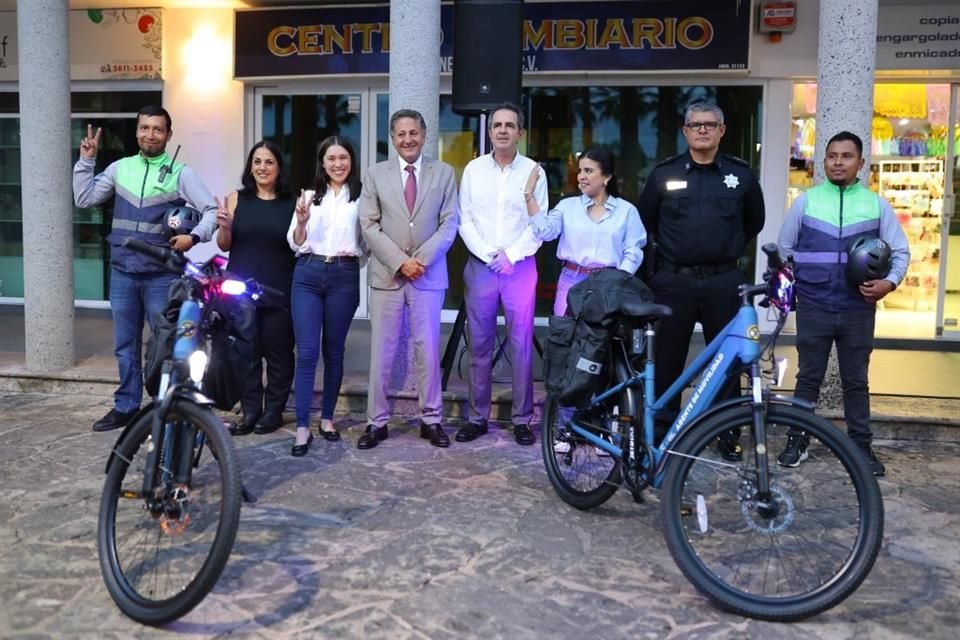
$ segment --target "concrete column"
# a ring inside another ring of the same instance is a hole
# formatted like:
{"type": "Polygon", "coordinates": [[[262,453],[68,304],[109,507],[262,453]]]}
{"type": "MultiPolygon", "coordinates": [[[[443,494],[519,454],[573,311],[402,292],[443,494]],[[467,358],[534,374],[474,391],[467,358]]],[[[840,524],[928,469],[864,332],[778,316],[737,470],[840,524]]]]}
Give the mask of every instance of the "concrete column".
{"type": "MultiPolygon", "coordinates": [[[[864,168],[859,177],[863,180],[869,170],[876,54],[876,42],[878,19],[878,0],[821,0],[819,23],[815,162],[815,184],[825,180],[823,162],[829,138],[840,131],[847,130],[859,136],[864,142],[864,168]]],[[[835,347],[831,352],[827,371],[821,388],[819,406],[823,408],[839,409],[842,405],[842,393],[835,347]]]]}
{"type": "MultiPolygon", "coordinates": [[[[400,109],[413,109],[423,114],[427,127],[424,155],[434,159],[438,158],[439,116],[439,90],[441,21],[440,0],[390,0],[389,110],[391,114],[400,109]]],[[[410,346],[409,314],[405,314],[401,329],[401,334],[391,379],[391,387],[416,390],[416,381],[413,350],[410,346]]],[[[389,149],[389,158],[397,157],[392,144],[389,149]]]]}
{"type": "Polygon", "coordinates": [[[821,0],[819,22],[815,158],[815,183],[825,180],[823,165],[827,142],[835,133],[846,130],[856,134],[864,141],[865,168],[860,177],[864,179],[869,166],[876,54],[876,40],[878,24],[878,0],[821,0]]]}
{"type": "Polygon", "coordinates": [[[26,363],[28,370],[51,371],[71,366],[75,363],[74,332],[73,215],[72,192],[68,0],[33,0],[17,3],[19,84],[19,106],[21,135],[26,363]]]}
{"type": "MultiPolygon", "coordinates": [[[[427,125],[426,144],[424,150],[426,156],[436,159],[438,154],[439,116],[439,90],[441,21],[440,0],[390,0],[389,108],[391,114],[400,109],[415,109],[423,115],[427,125]]],[[[395,152],[391,145],[389,157],[395,157],[395,152]]]]}

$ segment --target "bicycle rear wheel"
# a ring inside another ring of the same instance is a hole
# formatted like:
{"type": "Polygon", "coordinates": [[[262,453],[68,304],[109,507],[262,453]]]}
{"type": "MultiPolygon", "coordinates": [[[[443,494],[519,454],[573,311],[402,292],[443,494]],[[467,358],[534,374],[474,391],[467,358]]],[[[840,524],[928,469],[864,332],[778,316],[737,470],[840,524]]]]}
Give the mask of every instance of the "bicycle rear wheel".
{"type": "Polygon", "coordinates": [[[737,406],[723,411],[694,428],[670,453],[669,466],[662,485],[661,514],[665,539],[678,566],[694,585],[721,608],[749,617],[778,621],[797,620],[819,613],[841,602],[859,586],[872,568],[882,542],[883,510],[881,492],[862,455],[843,432],[809,412],[791,406],[769,405],[766,418],[768,464],[772,505],[761,505],[756,494],[757,468],[750,406],[737,406]],[[786,443],[788,430],[801,430],[810,438],[805,462],[794,468],[777,466],[776,457],[786,443]],[[718,436],[733,427],[743,427],[744,461],[734,464],[722,460],[713,445],[718,436]]]}
{"type": "Polygon", "coordinates": [[[559,496],[567,503],[579,509],[590,509],[607,501],[617,490],[621,483],[621,463],[585,440],[569,427],[569,421],[574,409],[560,406],[554,398],[548,397],[545,404],[543,426],[541,436],[542,452],[548,477],[559,496]]]}
{"type": "Polygon", "coordinates": [[[157,489],[144,495],[144,477],[149,449],[157,446],[159,462],[162,443],[154,443],[151,434],[153,411],[143,415],[115,448],[115,457],[109,468],[101,500],[98,525],[98,547],[101,571],[109,593],[122,611],[136,621],[150,625],[160,625],[179,618],[198,604],[213,587],[226,564],[233,545],[239,521],[241,495],[239,472],[233,448],[220,420],[209,409],[184,401],[175,401],[168,417],[176,430],[196,428],[192,454],[195,463],[189,485],[163,488],[156,480],[157,489]]]}

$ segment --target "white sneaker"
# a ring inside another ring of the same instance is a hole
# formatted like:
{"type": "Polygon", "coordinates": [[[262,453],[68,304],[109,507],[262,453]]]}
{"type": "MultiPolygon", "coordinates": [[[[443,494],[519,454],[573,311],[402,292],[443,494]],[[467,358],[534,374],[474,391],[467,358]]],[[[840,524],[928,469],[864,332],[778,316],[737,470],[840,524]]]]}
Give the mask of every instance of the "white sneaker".
{"type": "Polygon", "coordinates": [[[571,449],[570,443],[565,441],[558,441],[554,443],[554,452],[560,454],[564,454],[568,453],[571,449]]]}

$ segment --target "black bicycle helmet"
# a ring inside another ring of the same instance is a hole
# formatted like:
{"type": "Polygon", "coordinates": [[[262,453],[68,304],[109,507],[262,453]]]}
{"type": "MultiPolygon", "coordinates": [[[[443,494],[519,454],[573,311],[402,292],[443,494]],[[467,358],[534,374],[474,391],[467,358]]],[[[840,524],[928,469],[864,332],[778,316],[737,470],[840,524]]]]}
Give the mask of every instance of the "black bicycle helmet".
{"type": "Polygon", "coordinates": [[[201,220],[202,216],[199,211],[191,207],[184,205],[177,205],[169,208],[165,211],[163,221],[163,234],[169,238],[179,235],[187,235],[191,233],[201,220]]]}
{"type": "Polygon", "coordinates": [[[845,274],[848,286],[854,290],[858,290],[861,285],[868,281],[884,278],[889,272],[891,267],[891,250],[889,245],[879,238],[860,237],[850,246],[845,274]]]}

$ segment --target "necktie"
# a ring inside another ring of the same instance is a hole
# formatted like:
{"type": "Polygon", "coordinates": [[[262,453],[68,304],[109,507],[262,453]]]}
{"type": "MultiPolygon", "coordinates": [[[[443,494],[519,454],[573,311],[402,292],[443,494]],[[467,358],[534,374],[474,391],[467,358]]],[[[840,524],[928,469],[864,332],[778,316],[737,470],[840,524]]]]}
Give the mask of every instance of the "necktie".
{"type": "Polygon", "coordinates": [[[416,199],[417,191],[417,187],[415,169],[414,165],[406,165],[405,170],[409,173],[404,188],[404,195],[407,207],[410,214],[412,216],[416,199]]]}

